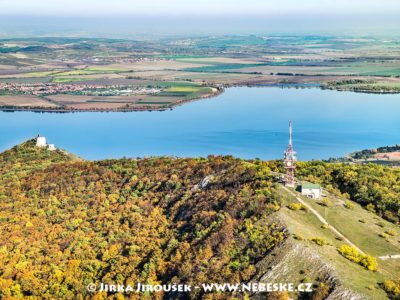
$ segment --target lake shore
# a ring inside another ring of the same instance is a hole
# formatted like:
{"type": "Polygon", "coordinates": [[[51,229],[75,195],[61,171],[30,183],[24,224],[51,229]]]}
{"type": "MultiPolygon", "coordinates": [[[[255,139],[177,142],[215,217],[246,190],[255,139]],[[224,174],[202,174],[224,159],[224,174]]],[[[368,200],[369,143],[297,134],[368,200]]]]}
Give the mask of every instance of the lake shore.
{"type": "Polygon", "coordinates": [[[177,101],[169,105],[161,106],[162,107],[149,105],[145,106],[135,106],[112,108],[87,108],[83,109],[67,107],[38,107],[4,106],[0,106],[0,111],[7,112],[15,112],[22,111],[42,113],[67,113],[90,112],[125,112],[156,111],[165,111],[170,110],[176,107],[195,101],[217,97],[224,92],[224,88],[218,87],[220,88],[214,88],[212,93],[200,96],[199,97],[190,99],[177,101]]]}
{"type": "Polygon", "coordinates": [[[241,88],[245,87],[252,88],[292,88],[296,89],[313,88],[317,88],[323,90],[330,90],[342,92],[350,92],[366,94],[399,94],[400,90],[381,90],[369,88],[334,86],[321,82],[305,82],[301,80],[298,82],[275,82],[265,81],[253,82],[255,81],[237,83],[216,85],[213,89],[213,93],[200,96],[195,98],[177,101],[164,106],[147,105],[141,106],[135,106],[112,108],[84,108],[84,109],[68,107],[44,107],[36,106],[32,107],[12,106],[0,106],[0,111],[9,112],[27,111],[41,113],[67,113],[90,112],[117,112],[164,111],[171,110],[179,106],[187,104],[196,101],[213,98],[218,96],[225,92],[225,89],[232,88],[241,88]]]}

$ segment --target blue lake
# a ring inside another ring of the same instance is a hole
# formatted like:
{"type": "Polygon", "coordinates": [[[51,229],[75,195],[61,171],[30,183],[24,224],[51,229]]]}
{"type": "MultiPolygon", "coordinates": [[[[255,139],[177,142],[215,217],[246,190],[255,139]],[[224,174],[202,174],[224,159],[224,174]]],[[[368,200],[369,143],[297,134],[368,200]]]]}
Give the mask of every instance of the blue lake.
{"type": "Polygon", "coordinates": [[[229,88],[221,95],[215,98],[192,102],[169,111],[157,112],[103,113],[68,113],[0,112],[0,151],[4,150],[35,136],[39,133],[47,137],[49,142],[87,159],[95,159],[129,157],[139,157],[155,155],[196,156],[206,156],[210,154],[229,154],[244,158],[276,159],[281,157],[288,143],[288,121],[293,120],[294,130],[294,146],[300,160],[322,159],[341,156],[352,151],[400,143],[400,95],[383,95],[321,90],[317,88],[302,89],[269,87],[269,88],[241,88],[229,88]]]}

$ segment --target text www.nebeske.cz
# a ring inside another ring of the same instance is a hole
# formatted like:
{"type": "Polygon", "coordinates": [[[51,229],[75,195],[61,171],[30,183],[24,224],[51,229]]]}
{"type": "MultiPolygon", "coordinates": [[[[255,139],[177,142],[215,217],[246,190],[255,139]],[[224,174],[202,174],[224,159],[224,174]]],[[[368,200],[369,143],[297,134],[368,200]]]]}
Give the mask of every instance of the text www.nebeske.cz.
{"type": "Polygon", "coordinates": [[[89,292],[100,292],[123,293],[129,293],[160,292],[176,292],[183,293],[198,290],[202,290],[205,292],[250,292],[254,293],[261,292],[312,292],[312,283],[302,283],[298,285],[291,283],[240,283],[236,284],[222,283],[210,283],[197,285],[183,284],[157,284],[153,285],[149,284],[143,284],[139,283],[135,285],[130,285],[108,284],[101,283],[98,287],[94,284],[90,284],[87,288],[89,292]]]}

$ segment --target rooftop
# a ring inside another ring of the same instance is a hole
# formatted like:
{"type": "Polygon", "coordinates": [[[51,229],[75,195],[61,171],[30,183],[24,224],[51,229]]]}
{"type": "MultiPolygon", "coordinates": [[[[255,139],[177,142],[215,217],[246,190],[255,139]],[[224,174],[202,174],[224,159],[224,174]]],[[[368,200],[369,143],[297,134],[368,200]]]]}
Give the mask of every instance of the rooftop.
{"type": "Polygon", "coordinates": [[[307,183],[302,183],[301,186],[302,189],[321,189],[321,186],[317,184],[308,183],[306,182],[307,183]]]}

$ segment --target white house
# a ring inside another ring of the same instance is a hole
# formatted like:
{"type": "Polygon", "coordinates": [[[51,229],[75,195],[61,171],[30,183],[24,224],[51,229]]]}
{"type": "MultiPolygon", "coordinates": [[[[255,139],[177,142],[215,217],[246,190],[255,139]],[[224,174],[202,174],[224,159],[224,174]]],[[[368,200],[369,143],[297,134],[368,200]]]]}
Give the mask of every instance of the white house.
{"type": "Polygon", "coordinates": [[[300,187],[302,195],[312,199],[318,199],[322,197],[322,188],[320,185],[316,184],[306,183],[302,183],[300,187]]]}
{"type": "Polygon", "coordinates": [[[47,143],[46,138],[42,136],[38,136],[36,140],[36,146],[39,147],[47,147],[47,143]]]}
{"type": "Polygon", "coordinates": [[[57,150],[56,149],[55,145],[53,144],[48,144],[48,150],[53,151],[57,150]]]}

